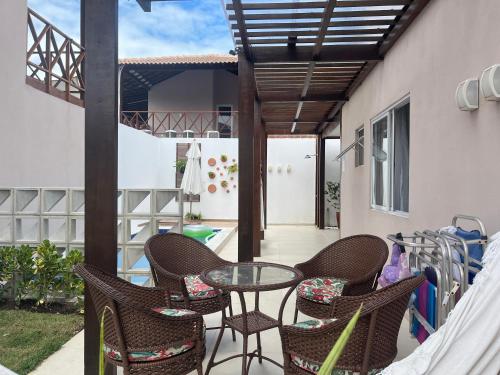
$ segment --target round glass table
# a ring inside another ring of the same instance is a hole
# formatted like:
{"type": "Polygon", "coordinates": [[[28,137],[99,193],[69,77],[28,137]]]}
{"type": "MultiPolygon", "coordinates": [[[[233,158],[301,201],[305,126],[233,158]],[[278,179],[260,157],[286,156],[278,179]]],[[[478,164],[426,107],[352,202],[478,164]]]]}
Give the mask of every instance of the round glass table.
{"type": "Polygon", "coordinates": [[[254,262],[236,263],[217,267],[205,270],[201,275],[201,280],[206,284],[214,288],[237,293],[240,298],[242,313],[228,318],[223,309],[222,328],[217,339],[213,352],[204,375],[208,375],[213,367],[235,358],[242,357],[242,374],[247,375],[253,358],[258,358],[259,363],[266,360],[282,368],[282,365],[271,359],[262,355],[260,332],[278,327],[281,322],[265,314],[259,310],[259,293],[263,292],[289,288],[281,305],[279,315],[281,319],[285,303],[297,284],[303,279],[303,275],[298,269],[278,264],[254,262]],[[243,335],[243,353],[231,356],[216,362],[215,357],[227,325],[243,335]],[[247,311],[244,292],[255,292],[255,307],[253,311],[247,311]],[[248,353],[248,337],[256,333],[257,347],[253,352],[248,353]]]}

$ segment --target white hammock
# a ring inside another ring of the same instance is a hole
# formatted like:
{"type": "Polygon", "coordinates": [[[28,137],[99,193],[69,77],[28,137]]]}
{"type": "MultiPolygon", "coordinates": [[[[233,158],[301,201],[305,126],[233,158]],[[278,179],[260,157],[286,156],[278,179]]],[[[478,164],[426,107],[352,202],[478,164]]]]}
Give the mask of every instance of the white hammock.
{"type": "Polygon", "coordinates": [[[500,232],[491,237],[493,241],[489,245],[482,259],[484,267],[476,276],[473,284],[462,297],[448,317],[446,323],[432,335],[408,357],[391,365],[380,373],[384,375],[500,375],[500,232]]]}

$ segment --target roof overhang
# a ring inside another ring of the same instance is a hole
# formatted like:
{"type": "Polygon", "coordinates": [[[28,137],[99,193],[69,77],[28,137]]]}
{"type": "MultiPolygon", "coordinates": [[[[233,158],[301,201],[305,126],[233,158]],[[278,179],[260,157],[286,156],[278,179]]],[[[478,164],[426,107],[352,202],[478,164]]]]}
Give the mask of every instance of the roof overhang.
{"type": "Polygon", "coordinates": [[[262,104],[262,117],[269,133],[295,132],[300,133],[321,133],[332,121],[336,121],[341,108],[377,63],[381,60],[430,0],[341,0],[303,1],[285,0],[281,2],[274,0],[225,0],[226,12],[236,46],[254,66],[257,95],[262,104]]]}

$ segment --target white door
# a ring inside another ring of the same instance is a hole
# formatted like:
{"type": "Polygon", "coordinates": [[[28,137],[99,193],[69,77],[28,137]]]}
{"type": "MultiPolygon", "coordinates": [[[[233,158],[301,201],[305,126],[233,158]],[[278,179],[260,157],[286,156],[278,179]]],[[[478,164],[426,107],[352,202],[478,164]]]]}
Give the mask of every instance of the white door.
{"type": "Polygon", "coordinates": [[[316,168],[316,138],[269,138],[267,152],[267,214],[268,224],[306,224],[315,225],[315,190],[316,168]]]}

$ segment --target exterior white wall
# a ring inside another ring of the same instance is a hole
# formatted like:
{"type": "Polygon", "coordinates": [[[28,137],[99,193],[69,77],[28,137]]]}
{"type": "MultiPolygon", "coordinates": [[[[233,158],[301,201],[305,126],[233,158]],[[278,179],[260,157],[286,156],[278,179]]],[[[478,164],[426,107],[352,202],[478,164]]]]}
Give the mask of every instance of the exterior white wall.
{"type": "Polygon", "coordinates": [[[26,72],[27,16],[26,0],[5,0],[0,2],[0,46],[2,53],[0,60],[0,79],[2,86],[0,93],[0,174],[0,186],[17,187],[28,186],[51,187],[57,186],[72,187],[84,186],[84,109],[38,90],[25,83],[26,72]]]}
{"type": "Polygon", "coordinates": [[[267,219],[269,224],[315,224],[315,192],[316,158],[305,159],[305,155],[314,155],[316,151],[316,138],[269,138],[267,152],[267,219]],[[287,165],[291,165],[291,173],[287,172],[287,165]],[[278,170],[279,165],[282,169],[280,174],[278,170]],[[268,168],[272,168],[271,173],[268,168]]]}
{"type": "MultiPolygon", "coordinates": [[[[187,139],[176,139],[158,138],[120,124],[119,129],[119,158],[118,185],[120,189],[141,188],[161,189],[166,188],[175,188],[176,171],[175,167],[177,148],[177,143],[186,143],[187,139]]],[[[213,181],[217,187],[217,191],[212,194],[207,191],[208,185],[213,182],[208,177],[208,172],[214,169],[208,166],[208,159],[212,157],[219,159],[222,154],[227,155],[230,161],[238,158],[238,139],[196,139],[201,145],[202,156],[201,163],[201,173],[204,190],[200,197],[200,202],[192,202],[193,213],[202,213],[204,219],[237,220],[238,216],[238,175],[234,174],[228,194],[220,185],[221,178],[217,178],[213,181]]],[[[185,202],[185,212],[189,211],[189,203],[185,202]]]]}
{"type": "MultiPolygon", "coordinates": [[[[341,181],[341,165],[340,161],[335,161],[335,159],[340,152],[340,139],[325,139],[325,186],[328,181],[337,182],[337,183],[341,181]]],[[[325,196],[325,226],[333,226],[337,225],[336,221],[336,211],[334,207],[328,201],[325,196]]]]}
{"type": "Polygon", "coordinates": [[[455,104],[454,95],[458,83],[467,78],[480,76],[483,69],[500,61],[500,50],[494,36],[498,34],[498,18],[500,14],[500,2],[496,0],[435,0],[429,4],[390,51],[383,61],[379,63],[342,109],[342,143],[344,147],[353,142],[355,129],[365,124],[365,165],[354,169],[354,152],[348,153],[342,176],[342,236],[358,233],[371,233],[384,237],[389,233],[435,228],[449,224],[452,216],[458,212],[482,217],[490,232],[500,230],[500,198],[498,192],[500,173],[498,166],[498,144],[500,137],[500,103],[480,100],[480,109],[472,113],[460,112],[455,104]],[[370,209],[370,187],[371,119],[408,94],[410,95],[410,204],[408,217],[401,217],[370,209]]]}

